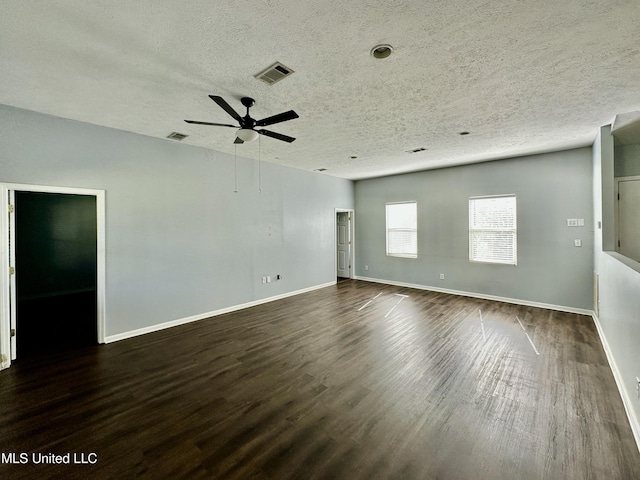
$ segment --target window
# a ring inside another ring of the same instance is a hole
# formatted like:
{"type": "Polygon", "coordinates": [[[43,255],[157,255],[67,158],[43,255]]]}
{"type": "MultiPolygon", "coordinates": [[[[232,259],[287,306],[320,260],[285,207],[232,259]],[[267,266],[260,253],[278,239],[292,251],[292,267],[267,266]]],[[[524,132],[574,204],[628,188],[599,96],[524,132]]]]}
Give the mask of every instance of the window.
{"type": "Polygon", "coordinates": [[[501,196],[469,198],[469,261],[474,262],[480,262],[516,265],[517,259],[516,200],[515,195],[505,195],[501,196]]]}
{"type": "Polygon", "coordinates": [[[417,257],[417,202],[406,202],[404,203],[395,203],[386,205],[386,252],[388,256],[411,257],[417,257]]]}

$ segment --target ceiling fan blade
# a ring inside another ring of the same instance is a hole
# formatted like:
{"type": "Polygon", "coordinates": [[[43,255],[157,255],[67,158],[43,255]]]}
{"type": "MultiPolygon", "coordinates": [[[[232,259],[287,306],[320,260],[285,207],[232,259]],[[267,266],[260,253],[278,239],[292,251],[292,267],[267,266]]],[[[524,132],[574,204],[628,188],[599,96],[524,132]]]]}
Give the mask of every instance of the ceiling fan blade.
{"type": "Polygon", "coordinates": [[[207,122],[190,120],[184,120],[186,123],[203,125],[220,126],[230,127],[235,128],[239,128],[237,125],[225,124],[207,122]]]}
{"type": "Polygon", "coordinates": [[[244,142],[243,140],[238,137],[236,137],[234,141],[234,144],[243,144],[244,142]]]}
{"type": "Polygon", "coordinates": [[[295,139],[296,138],[292,137],[274,132],[262,129],[256,131],[260,134],[261,134],[280,140],[290,143],[294,141],[295,139]]]}
{"type": "Polygon", "coordinates": [[[256,121],[256,126],[266,126],[294,119],[299,117],[295,111],[291,110],[286,112],[285,112],[269,117],[256,121]]]}
{"type": "Polygon", "coordinates": [[[223,98],[219,96],[209,95],[209,97],[228,113],[231,116],[235,119],[240,123],[242,122],[242,118],[240,116],[223,98]]]}

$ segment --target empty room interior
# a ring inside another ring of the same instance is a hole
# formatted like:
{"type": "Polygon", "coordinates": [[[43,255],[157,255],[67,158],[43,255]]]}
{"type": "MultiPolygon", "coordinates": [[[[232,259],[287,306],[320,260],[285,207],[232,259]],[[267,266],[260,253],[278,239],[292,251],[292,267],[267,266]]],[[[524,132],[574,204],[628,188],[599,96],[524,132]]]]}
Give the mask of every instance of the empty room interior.
{"type": "Polygon", "coordinates": [[[161,1],[56,2],[3,0],[0,35],[0,478],[441,479],[640,479],[640,9],[636,1],[362,1],[161,1]]]}

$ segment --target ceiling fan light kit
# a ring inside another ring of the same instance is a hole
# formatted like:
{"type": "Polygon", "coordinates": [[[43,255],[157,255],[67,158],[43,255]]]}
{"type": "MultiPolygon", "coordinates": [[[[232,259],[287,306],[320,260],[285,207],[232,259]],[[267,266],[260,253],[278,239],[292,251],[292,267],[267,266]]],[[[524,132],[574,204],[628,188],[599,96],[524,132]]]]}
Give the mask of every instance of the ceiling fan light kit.
{"type": "Polygon", "coordinates": [[[256,140],[259,135],[263,135],[290,143],[296,138],[263,129],[256,130],[255,127],[260,127],[267,126],[298,118],[298,114],[292,110],[271,116],[260,120],[256,120],[251,117],[248,110],[255,104],[255,100],[249,97],[242,97],[241,102],[246,108],[246,114],[243,118],[220,96],[210,95],[208,96],[240,124],[238,125],[225,124],[190,120],[185,120],[185,122],[192,124],[229,127],[237,129],[236,135],[235,144],[250,142],[256,140]]]}
{"type": "Polygon", "coordinates": [[[258,137],[259,136],[258,132],[252,129],[246,129],[242,128],[244,129],[239,129],[236,133],[236,137],[243,141],[244,142],[250,142],[255,141],[258,137]]]}

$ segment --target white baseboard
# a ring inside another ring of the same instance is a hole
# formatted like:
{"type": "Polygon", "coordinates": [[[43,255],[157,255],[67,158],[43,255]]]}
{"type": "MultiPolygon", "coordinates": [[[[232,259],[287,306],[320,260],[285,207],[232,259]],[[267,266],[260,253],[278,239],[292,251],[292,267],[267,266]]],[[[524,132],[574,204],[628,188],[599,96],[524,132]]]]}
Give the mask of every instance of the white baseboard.
{"type": "Polygon", "coordinates": [[[301,294],[335,285],[337,281],[333,281],[322,284],[278,295],[242,304],[236,305],[213,311],[195,315],[134,330],[105,337],[105,343],[110,343],[138,336],[193,322],[212,317],[244,309],[301,294]]]}
{"type": "Polygon", "coordinates": [[[509,298],[472,292],[447,289],[436,287],[387,280],[365,277],[355,277],[355,279],[360,280],[391,285],[418,289],[456,295],[482,299],[491,300],[520,305],[542,308],[552,310],[585,315],[592,316],[593,311],[585,309],[530,301],[526,300],[509,298]]]}
{"type": "Polygon", "coordinates": [[[600,324],[598,316],[594,313],[592,316],[610,367],[612,372],[628,418],[639,452],[640,452],[640,423],[632,407],[632,397],[626,389],[616,362],[600,324]]]}

